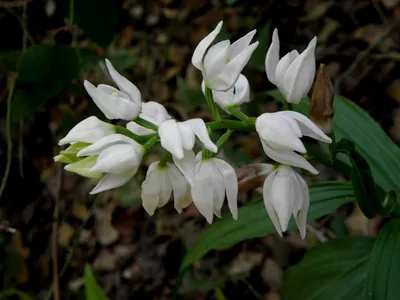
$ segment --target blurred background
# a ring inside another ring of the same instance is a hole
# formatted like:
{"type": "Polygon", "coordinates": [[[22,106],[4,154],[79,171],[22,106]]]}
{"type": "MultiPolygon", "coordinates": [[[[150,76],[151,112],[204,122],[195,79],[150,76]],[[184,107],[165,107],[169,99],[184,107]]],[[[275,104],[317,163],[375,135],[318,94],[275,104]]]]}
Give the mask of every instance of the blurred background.
{"type": "MultiPolygon", "coordinates": [[[[252,102],[245,106],[246,113],[256,116],[264,112],[277,110],[280,106],[265,93],[275,88],[266,78],[264,61],[273,29],[278,27],[282,54],[296,48],[301,52],[315,35],[319,38],[316,53],[317,64],[324,63],[333,81],[336,93],[347,97],[365,109],[384,129],[396,143],[400,143],[400,47],[399,42],[400,0],[364,0],[254,1],[228,0],[198,1],[152,0],[146,1],[124,0],[1,0],[0,7],[0,171],[1,177],[9,171],[0,200],[0,299],[23,299],[50,299],[53,279],[59,282],[57,299],[84,299],[83,284],[83,271],[86,264],[90,265],[100,285],[111,299],[171,299],[183,256],[208,225],[193,205],[179,215],[170,203],[150,218],[141,207],[140,185],[144,178],[147,165],[159,157],[161,150],[148,155],[143,168],[133,180],[121,188],[95,196],[88,195],[95,182],[63,171],[62,166],[53,162],[53,156],[59,152],[58,140],[80,121],[91,115],[104,117],[84,90],[83,80],[87,79],[96,85],[100,83],[111,84],[103,60],[108,57],[118,71],[140,88],[143,101],[156,101],[164,105],[173,117],[181,120],[198,116],[207,121],[212,119],[200,90],[201,74],[190,63],[192,53],[199,41],[211,31],[220,20],[224,21],[223,31],[218,38],[236,40],[254,28],[258,30],[256,37],[260,43],[244,72],[251,84],[252,102]],[[7,148],[12,145],[12,158],[7,160],[7,148]],[[1,292],[12,290],[16,296],[9,296],[1,292]],[[7,132],[7,122],[11,122],[11,133],[7,132]]],[[[177,299],[261,299],[278,300],[285,270],[300,261],[306,251],[321,240],[344,235],[375,235],[374,223],[366,219],[357,207],[345,205],[332,214],[309,224],[315,232],[302,241],[297,232],[289,232],[283,240],[272,236],[245,241],[229,248],[210,252],[193,266],[191,275],[183,278],[177,299]]],[[[266,161],[256,134],[238,134],[227,143],[222,156],[241,172],[246,164],[266,161]]],[[[260,197],[258,189],[250,189],[240,195],[240,206],[260,197]]],[[[322,175],[314,180],[344,180],[335,173],[317,166],[322,175]]]]}

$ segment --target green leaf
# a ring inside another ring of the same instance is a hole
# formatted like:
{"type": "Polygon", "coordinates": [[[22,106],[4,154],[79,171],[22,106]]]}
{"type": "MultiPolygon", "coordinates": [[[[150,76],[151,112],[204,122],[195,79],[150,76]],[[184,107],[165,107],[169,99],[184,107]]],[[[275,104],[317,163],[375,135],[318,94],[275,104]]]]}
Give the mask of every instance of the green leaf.
{"type": "Polygon", "coordinates": [[[348,155],[352,166],[351,173],[351,179],[354,191],[359,205],[365,216],[371,218],[380,213],[382,210],[380,199],[381,194],[377,189],[371,174],[371,171],[368,164],[363,157],[357,150],[353,142],[345,138],[343,138],[340,142],[335,145],[334,152],[335,157],[339,153],[344,153],[348,155]]]}
{"type": "MultiPolygon", "coordinates": [[[[24,292],[17,289],[11,288],[12,289],[7,289],[0,292],[0,299],[7,299],[12,296],[16,296],[21,300],[30,300],[34,299],[32,296],[24,292]]],[[[12,299],[14,299],[13,297],[12,299]]]]}
{"type": "MultiPolygon", "coordinates": [[[[337,140],[344,138],[351,140],[357,147],[361,155],[365,158],[369,165],[375,182],[386,192],[398,190],[400,186],[400,149],[386,134],[377,122],[365,111],[357,105],[344,97],[340,96],[335,96],[334,105],[335,114],[334,119],[334,132],[337,140]]],[[[295,110],[307,116],[309,113],[309,103],[308,99],[304,99],[297,105],[292,105],[295,110]]],[[[276,90],[265,92],[264,95],[268,95],[274,98],[278,101],[282,102],[282,95],[276,90]]]]}
{"type": "MultiPolygon", "coordinates": [[[[375,238],[371,237],[347,237],[340,239],[332,240],[324,244],[316,246],[307,253],[299,264],[289,269],[282,288],[282,295],[284,300],[300,299],[303,300],[318,300],[322,299],[337,300],[354,300],[363,299],[363,294],[368,262],[375,238]]],[[[387,298],[379,298],[382,300],[387,298]]]]}
{"type": "MultiPolygon", "coordinates": [[[[246,239],[261,237],[275,232],[275,229],[265,210],[264,203],[261,201],[240,208],[238,220],[234,220],[231,216],[226,216],[216,222],[209,228],[205,230],[199,239],[186,254],[181,266],[181,270],[183,270],[211,250],[214,249],[224,248],[246,239]]],[[[330,213],[342,204],[355,201],[355,197],[350,183],[344,182],[330,182],[310,186],[310,206],[308,215],[308,219],[311,220],[330,213]]],[[[296,228],[295,224],[292,219],[288,227],[291,229],[296,228]]]]}
{"type": "Polygon", "coordinates": [[[365,290],[365,300],[395,300],[399,299],[400,291],[400,261],[399,257],[400,253],[400,219],[393,219],[382,228],[374,245],[368,266],[367,276],[365,290]]]}
{"type": "Polygon", "coordinates": [[[196,106],[201,106],[205,104],[206,104],[206,102],[204,96],[200,90],[201,89],[195,89],[187,85],[186,81],[183,78],[179,77],[177,79],[177,95],[179,103],[185,108],[192,108],[196,106]]]}
{"type": "Polygon", "coordinates": [[[98,284],[89,265],[85,266],[84,274],[85,294],[85,296],[86,300],[108,300],[108,299],[104,292],[98,284]]]}
{"type": "Polygon", "coordinates": [[[115,2],[114,0],[74,0],[74,14],[75,18],[74,22],[83,30],[87,37],[105,49],[112,41],[116,28],[117,20],[117,16],[115,2]]]}
{"type": "Polygon", "coordinates": [[[18,78],[17,87],[14,92],[14,96],[12,102],[12,118],[14,121],[30,115],[47,102],[52,97],[57,95],[69,85],[72,79],[76,78],[79,73],[79,59],[75,50],[65,46],[57,45],[52,46],[48,45],[38,45],[30,48],[21,56],[17,66],[18,74],[18,78]]]}

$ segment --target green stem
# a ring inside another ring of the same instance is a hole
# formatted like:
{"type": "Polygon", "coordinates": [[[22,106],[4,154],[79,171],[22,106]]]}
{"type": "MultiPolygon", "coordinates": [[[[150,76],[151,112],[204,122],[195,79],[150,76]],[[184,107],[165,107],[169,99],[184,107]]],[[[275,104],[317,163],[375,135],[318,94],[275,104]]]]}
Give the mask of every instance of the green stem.
{"type": "Polygon", "coordinates": [[[137,124],[142,126],[148,129],[150,129],[156,132],[158,132],[158,126],[142,118],[139,117],[133,121],[137,123],[137,124]]]}
{"type": "Polygon", "coordinates": [[[213,117],[216,121],[220,121],[221,119],[219,113],[218,108],[215,103],[213,98],[212,91],[210,88],[206,87],[205,90],[205,96],[207,104],[213,116],[213,117]]]}
{"type": "Polygon", "coordinates": [[[155,136],[155,134],[142,136],[137,135],[128,129],[122,126],[116,125],[114,125],[114,128],[116,133],[124,135],[140,143],[141,144],[146,143],[148,140],[154,136],[155,136]]]}
{"type": "Polygon", "coordinates": [[[252,124],[248,124],[250,123],[246,121],[230,120],[219,120],[221,121],[210,122],[206,123],[206,125],[209,129],[213,130],[222,129],[231,129],[249,131],[254,131],[254,123],[252,124]]]}
{"type": "Polygon", "coordinates": [[[333,143],[329,144],[329,153],[331,162],[332,164],[335,160],[335,157],[334,153],[336,141],[335,135],[333,131],[332,132],[332,133],[328,135],[332,140],[332,142],[333,143]]]}
{"type": "Polygon", "coordinates": [[[12,78],[10,84],[9,91],[7,99],[6,125],[7,139],[7,159],[5,171],[0,188],[0,199],[1,199],[5,189],[7,183],[11,168],[12,158],[12,147],[11,126],[11,102],[14,92],[14,90],[16,78],[12,78]]]}
{"type": "Polygon", "coordinates": [[[240,120],[243,121],[249,121],[251,118],[246,115],[246,114],[241,111],[239,107],[235,106],[229,106],[231,107],[227,107],[228,112],[229,112],[234,116],[240,120]]]}
{"type": "Polygon", "coordinates": [[[219,139],[216,144],[218,148],[218,150],[220,150],[224,144],[229,138],[232,135],[233,131],[232,129],[228,129],[219,139]]]}
{"type": "Polygon", "coordinates": [[[170,156],[170,152],[166,151],[165,150],[160,160],[159,165],[158,163],[159,168],[164,168],[166,167],[170,156]]]}
{"type": "Polygon", "coordinates": [[[159,138],[159,136],[157,135],[152,136],[144,145],[143,143],[143,148],[144,148],[146,152],[152,148],[159,138]]]}

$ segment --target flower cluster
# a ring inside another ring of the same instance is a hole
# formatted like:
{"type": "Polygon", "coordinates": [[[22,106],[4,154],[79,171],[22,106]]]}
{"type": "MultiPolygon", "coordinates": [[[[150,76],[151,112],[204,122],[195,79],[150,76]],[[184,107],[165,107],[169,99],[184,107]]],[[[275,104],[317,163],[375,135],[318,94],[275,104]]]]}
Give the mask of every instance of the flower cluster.
{"type": "MultiPolygon", "coordinates": [[[[313,174],[319,174],[303,155],[307,152],[301,140],[304,135],[326,143],[332,142],[310,119],[295,111],[282,111],[274,113],[265,113],[255,118],[249,117],[240,110],[240,105],[250,101],[250,88],[248,79],[241,73],[259,42],[251,43],[256,31],[252,31],[232,44],[227,40],[212,44],[223,26],[221,21],[214,30],[199,43],[193,54],[192,63],[204,75],[201,87],[208,105],[215,119],[216,128],[227,130],[216,143],[209,138],[213,127],[199,118],[180,121],[173,119],[162,105],[156,102],[143,102],[139,89],[115,70],[110,61],[106,60],[107,69],[117,88],[102,84],[95,86],[88,81],[84,82],[85,89],[108,120],[119,119],[128,121],[125,127],[104,122],[92,116],[77,124],[59,143],[68,147],[55,157],[55,161],[66,163],[65,169],[83,176],[101,179],[90,193],[94,194],[121,186],[135,176],[145,154],[158,142],[165,151],[160,160],[151,163],[143,182],[141,195],[144,208],[151,216],[158,207],[164,206],[173,195],[175,209],[180,213],[193,202],[210,224],[214,216],[221,217],[221,211],[225,198],[234,220],[238,217],[237,199],[238,195],[238,181],[234,168],[225,161],[215,156],[236,128],[255,128],[260,138],[261,144],[267,156],[278,164],[261,164],[265,178],[263,194],[266,209],[280,236],[288,228],[289,219],[293,216],[303,238],[306,232],[306,221],[309,204],[309,195],[307,183],[292,167],[302,168],[313,174]],[[217,105],[224,111],[239,120],[222,120],[217,105]],[[195,154],[196,140],[202,149],[195,154]]],[[[298,104],[309,91],[315,76],[315,55],[316,37],[311,41],[306,49],[300,54],[295,50],[280,58],[278,33],[276,29],[273,33],[272,43],[267,53],[265,62],[267,77],[280,91],[288,103],[298,104]]]]}

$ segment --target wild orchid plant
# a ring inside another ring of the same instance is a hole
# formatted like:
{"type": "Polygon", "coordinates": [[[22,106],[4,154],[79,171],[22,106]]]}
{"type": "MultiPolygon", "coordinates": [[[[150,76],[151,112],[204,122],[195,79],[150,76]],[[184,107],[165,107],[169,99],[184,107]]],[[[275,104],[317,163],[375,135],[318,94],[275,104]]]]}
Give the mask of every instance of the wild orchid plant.
{"type": "MultiPolygon", "coordinates": [[[[106,66],[118,89],[101,84],[96,87],[88,81],[83,82],[86,90],[96,104],[108,119],[119,119],[128,121],[126,128],[106,123],[92,116],[77,124],[58,144],[62,145],[71,144],[68,148],[55,157],[55,161],[66,163],[65,169],[83,176],[101,179],[90,193],[95,194],[125,185],[136,173],[145,153],[149,152],[158,141],[165,150],[160,161],[154,162],[148,168],[146,178],[142,184],[142,199],[145,210],[152,216],[157,207],[162,207],[169,201],[173,192],[175,209],[179,212],[193,202],[209,223],[213,222],[213,215],[220,217],[225,196],[234,219],[238,218],[237,198],[238,194],[238,181],[234,168],[216,155],[235,129],[250,128],[258,132],[263,150],[276,164],[263,164],[258,167],[266,177],[263,188],[263,195],[266,209],[278,233],[286,232],[292,214],[303,238],[306,234],[306,221],[309,204],[309,191],[305,181],[293,168],[301,168],[313,174],[319,174],[303,155],[308,153],[300,138],[306,136],[331,144],[331,139],[312,121],[300,113],[287,110],[274,113],[264,113],[256,118],[247,116],[240,109],[241,104],[250,101],[250,89],[248,79],[241,73],[259,42],[250,43],[257,31],[252,31],[232,44],[226,39],[211,46],[223,26],[222,20],[214,30],[199,43],[193,54],[192,63],[203,75],[202,89],[215,121],[208,123],[199,118],[180,121],[173,119],[161,104],[154,102],[143,102],[138,88],[115,70],[110,61],[106,60],[106,66]],[[217,142],[210,140],[210,133],[215,129],[227,129],[217,142]],[[221,120],[217,105],[239,120],[221,120]],[[195,154],[194,149],[197,136],[203,150],[195,154]],[[172,163],[168,160],[172,154],[172,163]]],[[[295,50],[279,59],[279,36],[275,29],[271,45],[266,55],[265,63],[268,79],[278,87],[288,103],[297,104],[309,92],[315,77],[315,55],[316,37],[312,40],[304,51],[300,54],[295,50]]]]}

